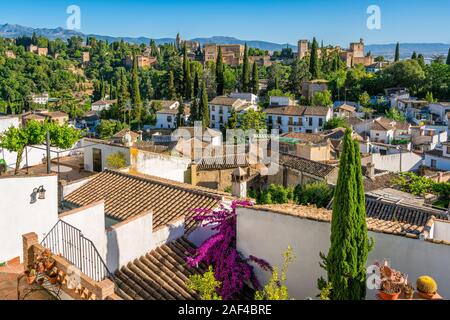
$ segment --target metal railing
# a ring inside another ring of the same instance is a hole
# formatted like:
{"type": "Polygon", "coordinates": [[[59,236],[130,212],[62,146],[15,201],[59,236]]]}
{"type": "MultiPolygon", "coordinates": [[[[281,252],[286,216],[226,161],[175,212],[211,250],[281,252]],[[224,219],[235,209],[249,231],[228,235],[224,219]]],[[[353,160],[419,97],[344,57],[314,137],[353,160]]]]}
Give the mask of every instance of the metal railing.
{"type": "Polygon", "coordinates": [[[113,277],[92,241],[83,236],[82,231],[61,220],[59,220],[42,241],[41,245],[50,250],[54,254],[62,256],[75,266],[82,272],[95,281],[101,281],[107,278],[113,279],[113,277]]]}

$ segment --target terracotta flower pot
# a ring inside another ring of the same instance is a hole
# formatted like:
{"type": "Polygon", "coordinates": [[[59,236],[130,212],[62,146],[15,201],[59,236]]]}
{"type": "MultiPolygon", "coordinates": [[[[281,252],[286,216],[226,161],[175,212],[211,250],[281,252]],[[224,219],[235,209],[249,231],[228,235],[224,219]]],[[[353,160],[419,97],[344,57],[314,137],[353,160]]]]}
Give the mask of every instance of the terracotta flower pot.
{"type": "Polygon", "coordinates": [[[49,276],[47,277],[49,281],[52,285],[53,285],[57,283],[57,276],[49,276]]]}
{"type": "Polygon", "coordinates": [[[388,293],[381,291],[379,291],[379,295],[382,300],[397,300],[401,292],[390,294],[392,293],[388,293]]]}
{"type": "Polygon", "coordinates": [[[55,264],[54,260],[53,262],[47,261],[45,263],[45,267],[47,270],[51,270],[54,266],[55,264]]]}

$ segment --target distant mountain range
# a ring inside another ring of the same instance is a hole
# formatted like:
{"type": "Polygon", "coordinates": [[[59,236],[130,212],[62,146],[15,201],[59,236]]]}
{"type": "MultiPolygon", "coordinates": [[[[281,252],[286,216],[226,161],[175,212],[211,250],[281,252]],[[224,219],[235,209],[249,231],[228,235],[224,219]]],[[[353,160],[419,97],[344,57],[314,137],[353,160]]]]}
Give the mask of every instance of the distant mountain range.
{"type": "MultiPolygon", "coordinates": [[[[117,37],[89,34],[84,34],[80,32],[61,28],[47,29],[49,28],[34,28],[13,24],[4,24],[0,26],[0,36],[10,38],[15,38],[21,36],[31,36],[34,32],[38,35],[46,37],[52,40],[59,38],[65,40],[73,36],[80,36],[84,38],[89,37],[95,37],[100,40],[106,40],[110,42],[121,40],[132,43],[139,44],[143,43],[148,44],[151,39],[146,37],[117,37]]],[[[280,44],[266,41],[254,40],[241,40],[233,37],[221,36],[215,36],[207,38],[195,38],[190,40],[197,41],[202,45],[206,43],[229,44],[246,44],[250,47],[257,48],[264,50],[275,51],[279,51],[283,48],[289,47],[297,52],[297,46],[289,44],[280,44]]],[[[433,55],[447,55],[449,50],[450,44],[438,43],[401,43],[401,58],[408,58],[415,51],[424,55],[426,59],[430,59],[433,55]]],[[[388,59],[393,59],[396,44],[373,44],[371,45],[366,45],[366,52],[370,52],[375,56],[384,56],[388,59]]],[[[176,38],[161,38],[154,39],[157,44],[161,44],[174,42],[176,38]]]]}

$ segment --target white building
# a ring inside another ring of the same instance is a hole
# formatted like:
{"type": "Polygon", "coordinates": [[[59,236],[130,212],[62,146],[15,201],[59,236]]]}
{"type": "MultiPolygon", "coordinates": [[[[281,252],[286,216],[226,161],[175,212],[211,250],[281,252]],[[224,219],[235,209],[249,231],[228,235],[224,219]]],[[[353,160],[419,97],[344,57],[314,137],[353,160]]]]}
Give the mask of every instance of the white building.
{"type": "Polygon", "coordinates": [[[48,93],[45,93],[41,94],[33,94],[31,97],[32,102],[36,104],[44,105],[48,103],[49,99],[49,95],[48,93]]]}
{"type": "Polygon", "coordinates": [[[354,124],[353,128],[357,133],[364,137],[369,137],[371,141],[378,143],[389,144],[395,140],[411,140],[411,124],[404,122],[398,122],[391,119],[386,118],[382,117],[377,118],[368,120],[358,124],[354,124]]]}
{"type": "Polygon", "coordinates": [[[109,110],[113,104],[117,103],[117,100],[100,100],[93,103],[92,103],[91,107],[91,111],[99,112],[105,110],[109,110]]]}
{"type": "Polygon", "coordinates": [[[256,105],[258,102],[258,96],[252,93],[244,93],[238,92],[234,92],[230,94],[230,97],[233,98],[244,100],[252,104],[256,105]]]}
{"type": "Polygon", "coordinates": [[[289,97],[283,96],[270,96],[269,99],[269,106],[272,107],[287,106],[291,106],[295,105],[295,101],[289,97]]]}
{"type": "Polygon", "coordinates": [[[16,115],[7,115],[5,116],[0,116],[0,134],[6,131],[11,127],[15,127],[17,128],[20,126],[21,122],[20,116],[16,115]]]}
{"type": "Polygon", "coordinates": [[[156,112],[156,124],[154,128],[159,129],[175,129],[177,126],[177,119],[179,104],[179,102],[177,101],[158,100],[158,101],[155,100],[151,103],[156,103],[160,105],[161,109],[156,112]]]}
{"type": "Polygon", "coordinates": [[[224,96],[215,97],[210,103],[209,101],[209,108],[211,124],[211,128],[219,129],[225,127],[231,114],[232,110],[239,114],[245,113],[251,109],[256,111],[258,108],[256,104],[253,104],[245,100],[239,98],[235,98],[224,96]]]}
{"type": "Polygon", "coordinates": [[[429,167],[441,170],[450,171],[450,141],[448,141],[443,143],[443,149],[441,150],[436,149],[428,151],[424,153],[425,157],[425,165],[429,167]]]}
{"type": "Polygon", "coordinates": [[[403,99],[410,99],[410,94],[407,88],[389,88],[385,89],[385,93],[387,101],[388,101],[391,108],[398,108],[398,100],[403,99]]]}
{"type": "Polygon", "coordinates": [[[447,123],[448,120],[447,113],[450,112],[450,102],[435,102],[437,103],[433,103],[429,104],[430,113],[434,115],[438,118],[438,120],[444,122],[442,123],[447,123]]]}
{"type": "Polygon", "coordinates": [[[281,107],[275,107],[266,109],[266,118],[269,129],[279,129],[281,133],[292,132],[315,133],[322,131],[325,123],[333,117],[333,112],[332,108],[326,107],[300,106],[285,106],[281,107]]]}

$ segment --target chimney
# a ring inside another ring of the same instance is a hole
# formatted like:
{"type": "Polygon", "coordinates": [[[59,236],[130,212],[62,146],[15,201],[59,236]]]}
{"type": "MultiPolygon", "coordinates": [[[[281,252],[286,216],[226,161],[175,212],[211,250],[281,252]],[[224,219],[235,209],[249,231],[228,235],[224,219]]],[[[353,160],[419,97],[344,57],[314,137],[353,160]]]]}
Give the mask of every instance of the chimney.
{"type": "Polygon", "coordinates": [[[373,163],[367,163],[366,168],[366,174],[368,178],[373,179],[375,175],[375,168],[373,163]]]}
{"type": "Polygon", "coordinates": [[[234,197],[241,198],[247,198],[247,176],[248,176],[246,171],[240,167],[237,167],[232,173],[232,194],[234,197]]]}

